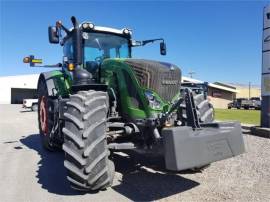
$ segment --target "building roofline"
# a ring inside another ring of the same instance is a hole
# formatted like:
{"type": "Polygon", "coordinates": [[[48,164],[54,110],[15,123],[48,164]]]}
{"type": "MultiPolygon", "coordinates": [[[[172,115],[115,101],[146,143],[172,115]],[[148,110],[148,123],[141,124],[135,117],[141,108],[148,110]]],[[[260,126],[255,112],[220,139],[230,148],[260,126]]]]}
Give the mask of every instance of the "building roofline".
{"type": "Polygon", "coordinates": [[[36,74],[29,74],[15,75],[4,76],[0,76],[0,79],[6,78],[19,77],[26,77],[37,76],[37,77],[41,74],[38,73],[36,74]]]}
{"type": "MultiPolygon", "coordinates": [[[[227,87],[213,83],[208,83],[208,86],[218,89],[224,90],[229,92],[238,93],[239,91],[235,89],[227,87]]],[[[181,81],[186,80],[190,82],[199,83],[204,83],[204,81],[199,80],[188,77],[184,77],[183,75],[182,79],[183,80],[181,81]]]]}
{"type": "Polygon", "coordinates": [[[240,92],[239,91],[235,89],[230,88],[215,84],[211,83],[208,83],[208,86],[219,89],[231,92],[236,93],[240,92]]]}

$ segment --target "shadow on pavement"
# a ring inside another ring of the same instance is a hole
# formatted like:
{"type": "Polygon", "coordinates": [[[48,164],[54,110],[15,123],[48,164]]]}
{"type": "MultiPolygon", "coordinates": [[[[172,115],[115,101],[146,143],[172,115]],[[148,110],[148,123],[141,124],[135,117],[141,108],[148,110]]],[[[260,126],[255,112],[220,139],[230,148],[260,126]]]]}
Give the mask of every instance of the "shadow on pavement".
{"type": "MultiPolygon", "coordinates": [[[[50,152],[44,149],[41,144],[39,134],[33,134],[28,136],[21,139],[20,141],[29,148],[34,150],[37,151],[41,158],[41,159],[38,163],[38,168],[37,173],[38,183],[41,184],[42,188],[46,189],[49,192],[61,195],[80,195],[85,194],[72,189],[71,190],[69,183],[66,178],[66,171],[63,164],[64,158],[64,153],[60,151],[50,152]]],[[[27,164],[27,159],[25,159],[25,160],[27,164]]]]}
{"type": "Polygon", "coordinates": [[[30,113],[28,112],[38,113],[36,111],[28,110],[21,110],[20,113],[30,113]]]}
{"type": "MultiPolygon", "coordinates": [[[[200,184],[194,181],[193,181],[172,173],[165,172],[164,163],[161,158],[142,155],[140,155],[134,152],[130,152],[128,156],[123,156],[116,154],[113,155],[113,160],[117,171],[123,175],[120,185],[113,186],[112,189],[118,192],[133,201],[149,201],[161,199],[193,188],[194,187],[200,184]],[[151,171],[147,169],[151,167],[151,171]]],[[[39,134],[33,134],[26,137],[21,137],[20,142],[29,148],[37,151],[41,158],[38,164],[37,176],[38,182],[45,189],[49,192],[61,195],[82,195],[88,193],[81,192],[71,189],[66,177],[66,171],[63,164],[64,158],[64,153],[60,151],[50,152],[44,149],[41,144],[39,134]]],[[[93,192],[92,194],[97,192],[93,192]]]]}
{"type": "Polygon", "coordinates": [[[115,154],[113,160],[115,163],[116,171],[122,173],[123,175],[120,185],[114,186],[111,188],[133,201],[153,201],[157,200],[176,194],[186,191],[195,187],[199,185],[199,183],[189,179],[183,177],[171,172],[166,172],[165,169],[163,160],[161,157],[149,156],[141,155],[134,152],[129,152],[127,156],[123,156],[115,154]]]}

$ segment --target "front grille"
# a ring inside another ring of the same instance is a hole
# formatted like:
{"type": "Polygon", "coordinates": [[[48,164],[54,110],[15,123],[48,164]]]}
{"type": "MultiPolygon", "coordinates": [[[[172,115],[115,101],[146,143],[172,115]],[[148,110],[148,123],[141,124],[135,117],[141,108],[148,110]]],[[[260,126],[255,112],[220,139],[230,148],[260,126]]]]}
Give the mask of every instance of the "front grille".
{"type": "Polygon", "coordinates": [[[158,93],[160,97],[164,99],[166,101],[171,101],[174,96],[179,92],[181,84],[181,72],[179,68],[174,65],[172,65],[168,63],[164,63],[153,61],[147,60],[129,59],[124,62],[127,64],[132,68],[135,74],[137,79],[141,86],[146,88],[151,89],[158,93]]]}

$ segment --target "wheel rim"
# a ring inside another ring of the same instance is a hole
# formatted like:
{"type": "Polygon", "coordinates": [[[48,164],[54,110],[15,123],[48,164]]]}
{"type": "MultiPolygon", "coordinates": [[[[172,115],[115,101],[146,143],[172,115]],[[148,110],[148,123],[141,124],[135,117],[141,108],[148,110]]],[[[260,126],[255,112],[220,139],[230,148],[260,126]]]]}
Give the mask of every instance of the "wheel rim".
{"type": "Polygon", "coordinates": [[[47,111],[46,101],[46,97],[44,96],[42,96],[40,103],[40,109],[39,113],[40,117],[40,123],[41,129],[44,135],[47,135],[48,129],[47,111]]]}

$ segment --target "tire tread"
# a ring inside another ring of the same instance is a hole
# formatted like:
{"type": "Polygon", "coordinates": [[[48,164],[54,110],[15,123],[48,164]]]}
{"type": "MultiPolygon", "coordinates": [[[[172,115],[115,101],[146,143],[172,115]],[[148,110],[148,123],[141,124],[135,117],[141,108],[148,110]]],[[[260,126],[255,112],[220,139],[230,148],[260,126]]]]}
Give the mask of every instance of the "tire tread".
{"type": "Polygon", "coordinates": [[[65,136],[64,139],[63,150],[65,151],[66,157],[64,165],[68,172],[67,178],[73,188],[85,191],[103,189],[107,187],[111,184],[113,177],[114,169],[111,169],[109,164],[112,163],[108,158],[108,151],[105,132],[106,126],[108,100],[107,93],[105,92],[91,90],[89,91],[81,91],[74,95],[70,95],[70,101],[66,103],[68,108],[64,115],[66,122],[65,126],[62,130],[65,136]]]}

